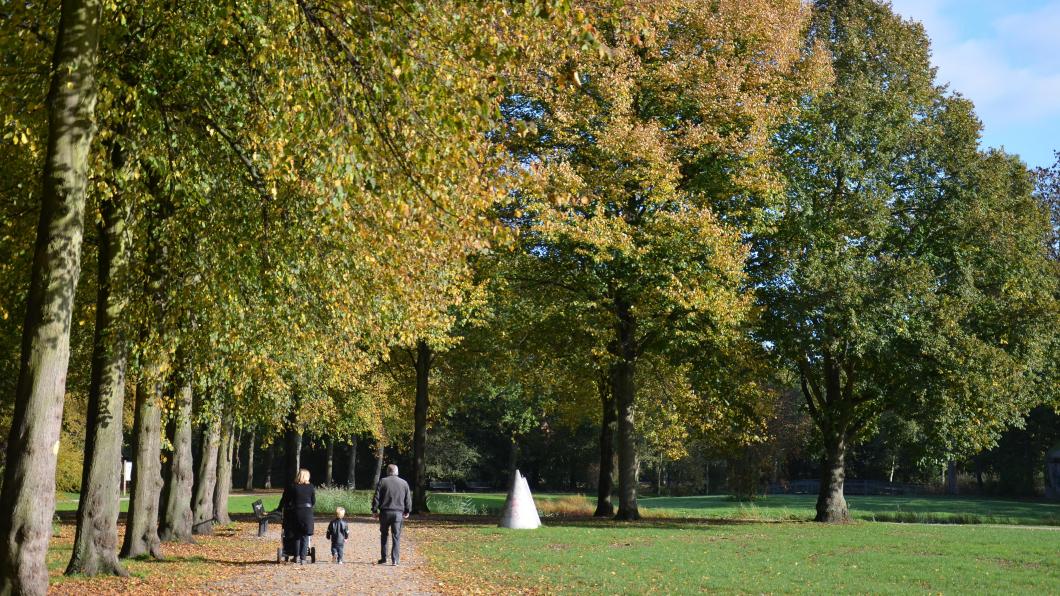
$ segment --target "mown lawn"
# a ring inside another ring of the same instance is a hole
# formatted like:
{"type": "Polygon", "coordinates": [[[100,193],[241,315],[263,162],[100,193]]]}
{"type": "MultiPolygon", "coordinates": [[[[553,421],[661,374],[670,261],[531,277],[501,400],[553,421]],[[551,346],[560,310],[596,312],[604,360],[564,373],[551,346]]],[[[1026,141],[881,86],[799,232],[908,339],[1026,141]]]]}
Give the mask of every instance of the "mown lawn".
{"type": "MultiPolygon", "coordinates": [[[[233,514],[252,513],[252,503],[260,498],[269,510],[276,508],[280,498],[280,492],[268,492],[270,493],[232,494],[229,498],[229,512],[233,514]]],[[[71,493],[65,492],[56,494],[56,511],[77,511],[79,493],[71,493]]],[[[120,502],[120,512],[127,512],[129,500],[124,496],[120,502]]]]}
{"type": "MultiPolygon", "coordinates": [[[[1060,502],[1011,500],[964,497],[849,496],[847,500],[852,514],[857,519],[884,521],[1037,525],[1060,525],[1060,502]]],[[[816,496],[810,495],[772,495],[749,502],[736,501],[725,495],[687,497],[643,497],[638,500],[643,515],[656,518],[693,518],[739,520],[789,520],[800,521],[812,519],[815,513],[816,496]]],[[[505,495],[501,493],[486,493],[456,494],[436,493],[430,495],[432,511],[447,513],[482,514],[497,515],[503,506],[505,495]]],[[[561,500],[570,505],[573,495],[551,494],[538,494],[534,496],[542,515],[549,515],[554,507],[550,505],[561,500]]],[[[584,496],[582,511],[591,515],[596,501],[584,496]]]]}
{"type": "MultiPolygon", "coordinates": [[[[849,496],[848,501],[852,515],[861,520],[973,524],[1060,525],[1060,502],[1032,501],[963,497],[849,496]]],[[[638,500],[645,517],[764,521],[779,520],[804,521],[814,517],[815,495],[772,495],[749,502],[740,502],[723,495],[687,497],[643,497],[638,500]]],[[[433,513],[467,515],[499,515],[505,499],[504,493],[429,493],[428,504],[433,513]]],[[[317,495],[317,514],[330,515],[336,506],[344,506],[350,515],[369,514],[372,491],[361,490],[319,489],[317,495]]],[[[587,496],[551,493],[533,495],[543,517],[591,515],[596,501],[587,496]]],[[[229,511],[234,514],[251,513],[253,500],[261,499],[268,510],[276,508],[280,497],[278,492],[248,494],[236,493],[229,498],[229,511]]],[[[77,507],[77,493],[60,493],[57,497],[57,510],[75,511],[77,507]]],[[[121,502],[121,510],[126,512],[128,503],[127,498],[121,502]]]]}
{"type": "Polygon", "coordinates": [[[471,585],[485,593],[530,590],[552,593],[691,593],[695,592],[798,593],[1060,593],[1060,530],[974,526],[908,525],[859,522],[834,526],[809,523],[674,523],[656,521],[631,524],[596,522],[549,525],[533,531],[502,530],[491,526],[465,526],[425,522],[414,530],[434,572],[456,593],[471,585]]]}

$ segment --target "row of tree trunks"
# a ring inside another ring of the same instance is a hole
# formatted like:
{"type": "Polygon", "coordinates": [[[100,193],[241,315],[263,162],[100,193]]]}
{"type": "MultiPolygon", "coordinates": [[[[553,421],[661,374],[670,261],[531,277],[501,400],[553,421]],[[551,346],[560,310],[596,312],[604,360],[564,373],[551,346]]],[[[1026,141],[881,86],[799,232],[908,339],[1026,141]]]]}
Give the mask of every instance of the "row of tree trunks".
{"type": "Polygon", "coordinates": [[[48,134],[42,178],[41,205],[22,336],[19,376],[14,397],[14,410],[7,445],[7,454],[17,454],[6,461],[0,504],[0,593],[44,594],[49,586],[46,555],[54,510],[55,472],[68,365],[70,328],[79,273],[89,152],[95,132],[96,76],[101,0],[62,0],[47,100],[48,134]]]}
{"type": "MultiPolygon", "coordinates": [[[[119,512],[119,501],[114,497],[119,491],[122,434],[122,422],[128,342],[120,321],[126,302],[122,288],[129,264],[129,244],[126,240],[127,211],[122,210],[116,198],[101,201],[100,210],[98,260],[98,290],[89,397],[86,416],[87,431],[81,493],[78,509],[76,535],[66,574],[102,575],[128,575],[118,559],[117,523],[119,512]]],[[[117,142],[112,149],[111,158],[116,171],[124,166],[125,154],[117,142]]]]}
{"type": "Polygon", "coordinates": [[[173,541],[188,542],[192,540],[193,528],[193,516],[191,506],[194,482],[194,465],[192,453],[192,388],[189,382],[183,382],[177,391],[175,412],[170,424],[170,439],[173,449],[167,465],[166,482],[162,500],[162,512],[159,535],[163,541],[173,541]]]}
{"type": "Polygon", "coordinates": [[[202,448],[197,473],[195,478],[194,495],[192,504],[193,518],[193,533],[201,535],[212,534],[214,519],[214,496],[217,479],[217,466],[220,441],[220,424],[217,420],[207,424],[203,431],[202,448]]]}
{"type": "Polygon", "coordinates": [[[145,377],[137,384],[133,436],[133,455],[134,463],[132,484],[125,536],[121,551],[121,557],[126,558],[148,555],[161,559],[160,542],[158,531],[159,496],[162,485],[160,466],[161,424],[161,364],[155,360],[144,373],[145,377]]]}

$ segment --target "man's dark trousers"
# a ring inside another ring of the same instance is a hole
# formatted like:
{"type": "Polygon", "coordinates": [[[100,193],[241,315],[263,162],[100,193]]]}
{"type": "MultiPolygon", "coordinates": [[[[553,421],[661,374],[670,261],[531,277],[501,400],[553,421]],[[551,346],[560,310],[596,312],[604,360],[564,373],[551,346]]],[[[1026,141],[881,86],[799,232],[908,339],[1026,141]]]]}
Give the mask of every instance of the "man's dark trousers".
{"type": "Polygon", "coordinates": [[[399,544],[403,518],[403,511],[397,510],[386,509],[380,511],[381,554],[381,559],[387,559],[387,550],[388,534],[392,534],[393,539],[390,559],[393,564],[398,564],[400,560],[400,548],[399,544]]]}

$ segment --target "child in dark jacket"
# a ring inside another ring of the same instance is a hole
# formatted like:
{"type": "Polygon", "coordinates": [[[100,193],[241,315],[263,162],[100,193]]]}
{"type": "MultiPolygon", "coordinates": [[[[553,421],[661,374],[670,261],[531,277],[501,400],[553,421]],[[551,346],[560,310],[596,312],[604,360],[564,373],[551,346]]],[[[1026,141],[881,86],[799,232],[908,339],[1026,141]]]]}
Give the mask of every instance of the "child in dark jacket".
{"type": "Polygon", "coordinates": [[[343,563],[343,556],[344,544],[349,535],[348,524],[344,519],[345,511],[343,507],[336,508],[336,518],[330,522],[326,532],[326,538],[331,540],[331,552],[334,562],[341,564],[343,563]]]}

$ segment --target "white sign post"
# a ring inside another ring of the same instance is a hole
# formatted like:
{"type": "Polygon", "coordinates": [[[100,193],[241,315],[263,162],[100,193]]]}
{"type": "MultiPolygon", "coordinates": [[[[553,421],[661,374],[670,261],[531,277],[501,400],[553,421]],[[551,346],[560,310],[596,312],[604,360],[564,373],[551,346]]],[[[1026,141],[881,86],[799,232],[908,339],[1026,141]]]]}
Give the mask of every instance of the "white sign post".
{"type": "Polygon", "coordinates": [[[132,470],[133,464],[131,461],[123,460],[123,464],[121,488],[122,494],[125,494],[127,490],[127,483],[131,481],[132,477],[132,470]]]}
{"type": "Polygon", "coordinates": [[[499,527],[514,529],[535,529],[541,526],[540,519],[526,479],[516,470],[515,477],[505,503],[499,527]]]}

